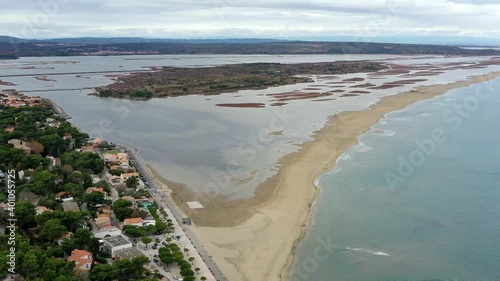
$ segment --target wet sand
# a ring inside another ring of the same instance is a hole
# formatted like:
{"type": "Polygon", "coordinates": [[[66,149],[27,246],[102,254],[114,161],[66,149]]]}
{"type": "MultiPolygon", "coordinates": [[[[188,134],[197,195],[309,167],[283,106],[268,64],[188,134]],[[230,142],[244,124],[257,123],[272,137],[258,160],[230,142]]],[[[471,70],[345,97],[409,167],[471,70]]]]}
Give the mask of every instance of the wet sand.
{"type": "Polygon", "coordinates": [[[363,111],[344,112],[331,117],[324,127],[313,135],[314,140],[304,144],[298,152],[283,157],[279,162],[281,166],[278,174],[259,186],[254,197],[248,200],[230,200],[217,196],[204,196],[196,195],[180,184],[164,181],[173,191],[171,197],[180,209],[193,219],[195,232],[215,261],[229,280],[240,280],[244,281],[257,280],[263,281],[280,280],[280,275],[286,274],[293,263],[293,254],[295,247],[307,231],[311,215],[311,207],[318,194],[318,190],[313,183],[322,174],[332,169],[338,159],[348,148],[357,143],[358,136],[367,131],[388,113],[404,108],[416,102],[432,98],[445,93],[452,89],[464,87],[474,84],[491,80],[500,76],[500,71],[484,75],[472,77],[467,80],[441,85],[417,87],[414,91],[402,93],[381,99],[378,103],[363,111]],[[197,200],[204,204],[204,209],[190,210],[185,202],[197,200]]]}

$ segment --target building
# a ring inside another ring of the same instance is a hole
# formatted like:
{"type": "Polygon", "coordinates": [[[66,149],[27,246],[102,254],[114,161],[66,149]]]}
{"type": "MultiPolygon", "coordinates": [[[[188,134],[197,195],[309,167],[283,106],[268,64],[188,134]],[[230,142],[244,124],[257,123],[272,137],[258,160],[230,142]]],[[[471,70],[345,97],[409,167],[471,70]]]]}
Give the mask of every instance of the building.
{"type": "Polygon", "coordinates": [[[129,248],[121,250],[117,250],[115,253],[115,260],[119,260],[124,259],[129,260],[135,257],[137,257],[144,256],[144,255],[139,249],[135,248],[131,247],[133,248],[129,248]]]}
{"type": "Polygon", "coordinates": [[[122,184],[121,177],[119,176],[110,176],[108,179],[109,184],[110,184],[114,187],[120,187],[122,184]]]}
{"type": "Polygon", "coordinates": [[[140,218],[128,218],[124,220],[124,225],[128,225],[141,226],[143,225],[143,221],[142,218],[138,217],[140,218]]]}
{"type": "Polygon", "coordinates": [[[85,250],[78,250],[76,249],[71,252],[71,256],[67,257],[67,261],[74,261],[75,263],[75,269],[80,270],[90,270],[92,265],[93,259],[92,253],[89,252],[85,250]]]}
{"type": "Polygon", "coordinates": [[[52,170],[53,167],[59,165],[61,165],[61,159],[56,157],[50,156],[46,156],[47,159],[50,159],[49,166],[49,170],[52,170]]]}
{"type": "Polygon", "coordinates": [[[41,214],[47,211],[53,211],[49,209],[44,206],[37,206],[36,208],[35,206],[36,216],[41,214]]]}
{"type": "Polygon", "coordinates": [[[100,230],[104,228],[110,227],[112,225],[111,222],[111,214],[109,213],[100,213],[102,214],[98,214],[94,221],[98,229],[100,230]]]}
{"type": "Polygon", "coordinates": [[[77,203],[72,201],[67,201],[62,203],[64,211],[66,212],[69,211],[80,211],[80,209],[77,203]]]}
{"type": "Polygon", "coordinates": [[[109,227],[104,227],[101,229],[97,231],[93,232],[94,237],[99,238],[111,237],[120,235],[121,234],[121,230],[113,226],[107,226],[109,227]]]}
{"type": "Polygon", "coordinates": [[[24,151],[26,155],[30,155],[32,151],[32,150],[27,144],[27,143],[21,140],[17,139],[12,139],[7,142],[15,147],[14,148],[25,150],[24,151]]]}
{"type": "Polygon", "coordinates": [[[133,246],[132,242],[129,239],[122,235],[117,235],[119,236],[105,237],[100,240],[101,242],[101,251],[105,252],[111,255],[112,259],[116,257],[116,251],[123,250],[123,249],[132,248],[133,246]]]}
{"type": "Polygon", "coordinates": [[[73,234],[72,232],[67,232],[62,235],[56,240],[59,245],[62,245],[63,241],[66,239],[72,238],[73,234]]]}
{"type": "Polygon", "coordinates": [[[61,191],[55,195],[55,198],[56,200],[64,202],[73,201],[74,198],[68,193],[63,191],[61,191]]]}
{"type": "Polygon", "coordinates": [[[86,193],[89,194],[93,192],[95,192],[104,193],[104,189],[99,187],[90,187],[86,189],[86,193]]]}
{"type": "Polygon", "coordinates": [[[95,152],[95,147],[93,146],[82,146],[81,148],[81,152],[88,152],[95,153],[96,151],[95,152]]]}
{"type": "Polygon", "coordinates": [[[137,178],[138,181],[140,177],[139,174],[140,173],[122,173],[120,177],[120,178],[122,182],[122,183],[126,183],[126,181],[130,178],[134,177],[137,178]]]}

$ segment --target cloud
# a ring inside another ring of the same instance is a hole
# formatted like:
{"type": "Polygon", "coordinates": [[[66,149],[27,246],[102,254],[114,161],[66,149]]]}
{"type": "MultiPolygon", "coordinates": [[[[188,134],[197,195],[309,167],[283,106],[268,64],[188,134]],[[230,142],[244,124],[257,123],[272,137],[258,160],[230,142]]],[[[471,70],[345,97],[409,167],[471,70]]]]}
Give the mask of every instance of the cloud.
{"type": "Polygon", "coordinates": [[[375,0],[371,1],[359,0],[344,1],[330,0],[198,0],[57,0],[21,1],[0,0],[3,15],[0,19],[0,34],[22,37],[37,38],[90,36],[134,36],[190,38],[239,37],[291,38],[296,39],[305,38],[332,37],[346,35],[372,38],[403,35],[426,36],[453,36],[500,37],[500,5],[492,0],[375,0]]]}

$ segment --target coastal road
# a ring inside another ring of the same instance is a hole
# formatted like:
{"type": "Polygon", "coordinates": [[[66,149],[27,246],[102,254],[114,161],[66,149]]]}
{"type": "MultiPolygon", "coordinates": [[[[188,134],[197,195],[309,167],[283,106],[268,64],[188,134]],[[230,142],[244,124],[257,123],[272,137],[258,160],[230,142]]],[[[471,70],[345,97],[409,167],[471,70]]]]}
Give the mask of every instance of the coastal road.
{"type": "Polygon", "coordinates": [[[217,281],[227,281],[227,279],[220,270],[205,249],[202,244],[197,238],[192,230],[189,226],[183,225],[182,220],[182,215],[170,200],[170,198],[164,194],[160,194],[162,189],[157,182],[156,179],[144,160],[134,147],[120,147],[124,150],[127,150],[127,152],[133,161],[140,173],[149,184],[151,188],[156,190],[153,195],[156,201],[159,205],[168,209],[176,220],[179,225],[184,228],[184,232],[196,251],[198,252],[202,259],[217,281]]]}

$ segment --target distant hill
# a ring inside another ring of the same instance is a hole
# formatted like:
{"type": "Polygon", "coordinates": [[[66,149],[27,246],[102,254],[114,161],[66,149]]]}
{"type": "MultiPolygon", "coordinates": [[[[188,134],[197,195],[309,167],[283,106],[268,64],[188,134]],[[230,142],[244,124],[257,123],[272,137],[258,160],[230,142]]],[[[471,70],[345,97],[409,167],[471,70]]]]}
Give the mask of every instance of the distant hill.
{"type": "Polygon", "coordinates": [[[127,55],[139,54],[143,55],[166,54],[269,54],[274,55],[297,54],[383,54],[406,55],[460,55],[464,56],[491,55],[500,55],[500,50],[474,48],[462,48],[453,46],[417,44],[370,43],[358,42],[319,42],[289,41],[265,39],[158,39],[132,38],[66,38],[43,40],[28,40],[4,36],[0,36],[0,57],[47,56],[127,55]]]}
{"type": "Polygon", "coordinates": [[[10,43],[14,42],[23,43],[48,43],[71,44],[113,44],[136,43],[184,43],[188,44],[229,43],[246,44],[280,42],[289,42],[286,40],[269,39],[247,38],[223,39],[170,39],[150,38],[152,39],[137,37],[117,37],[107,38],[91,37],[69,38],[61,38],[37,40],[38,39],[23,39],[6,36],[0,36],[0,43],[10,43]]]}

